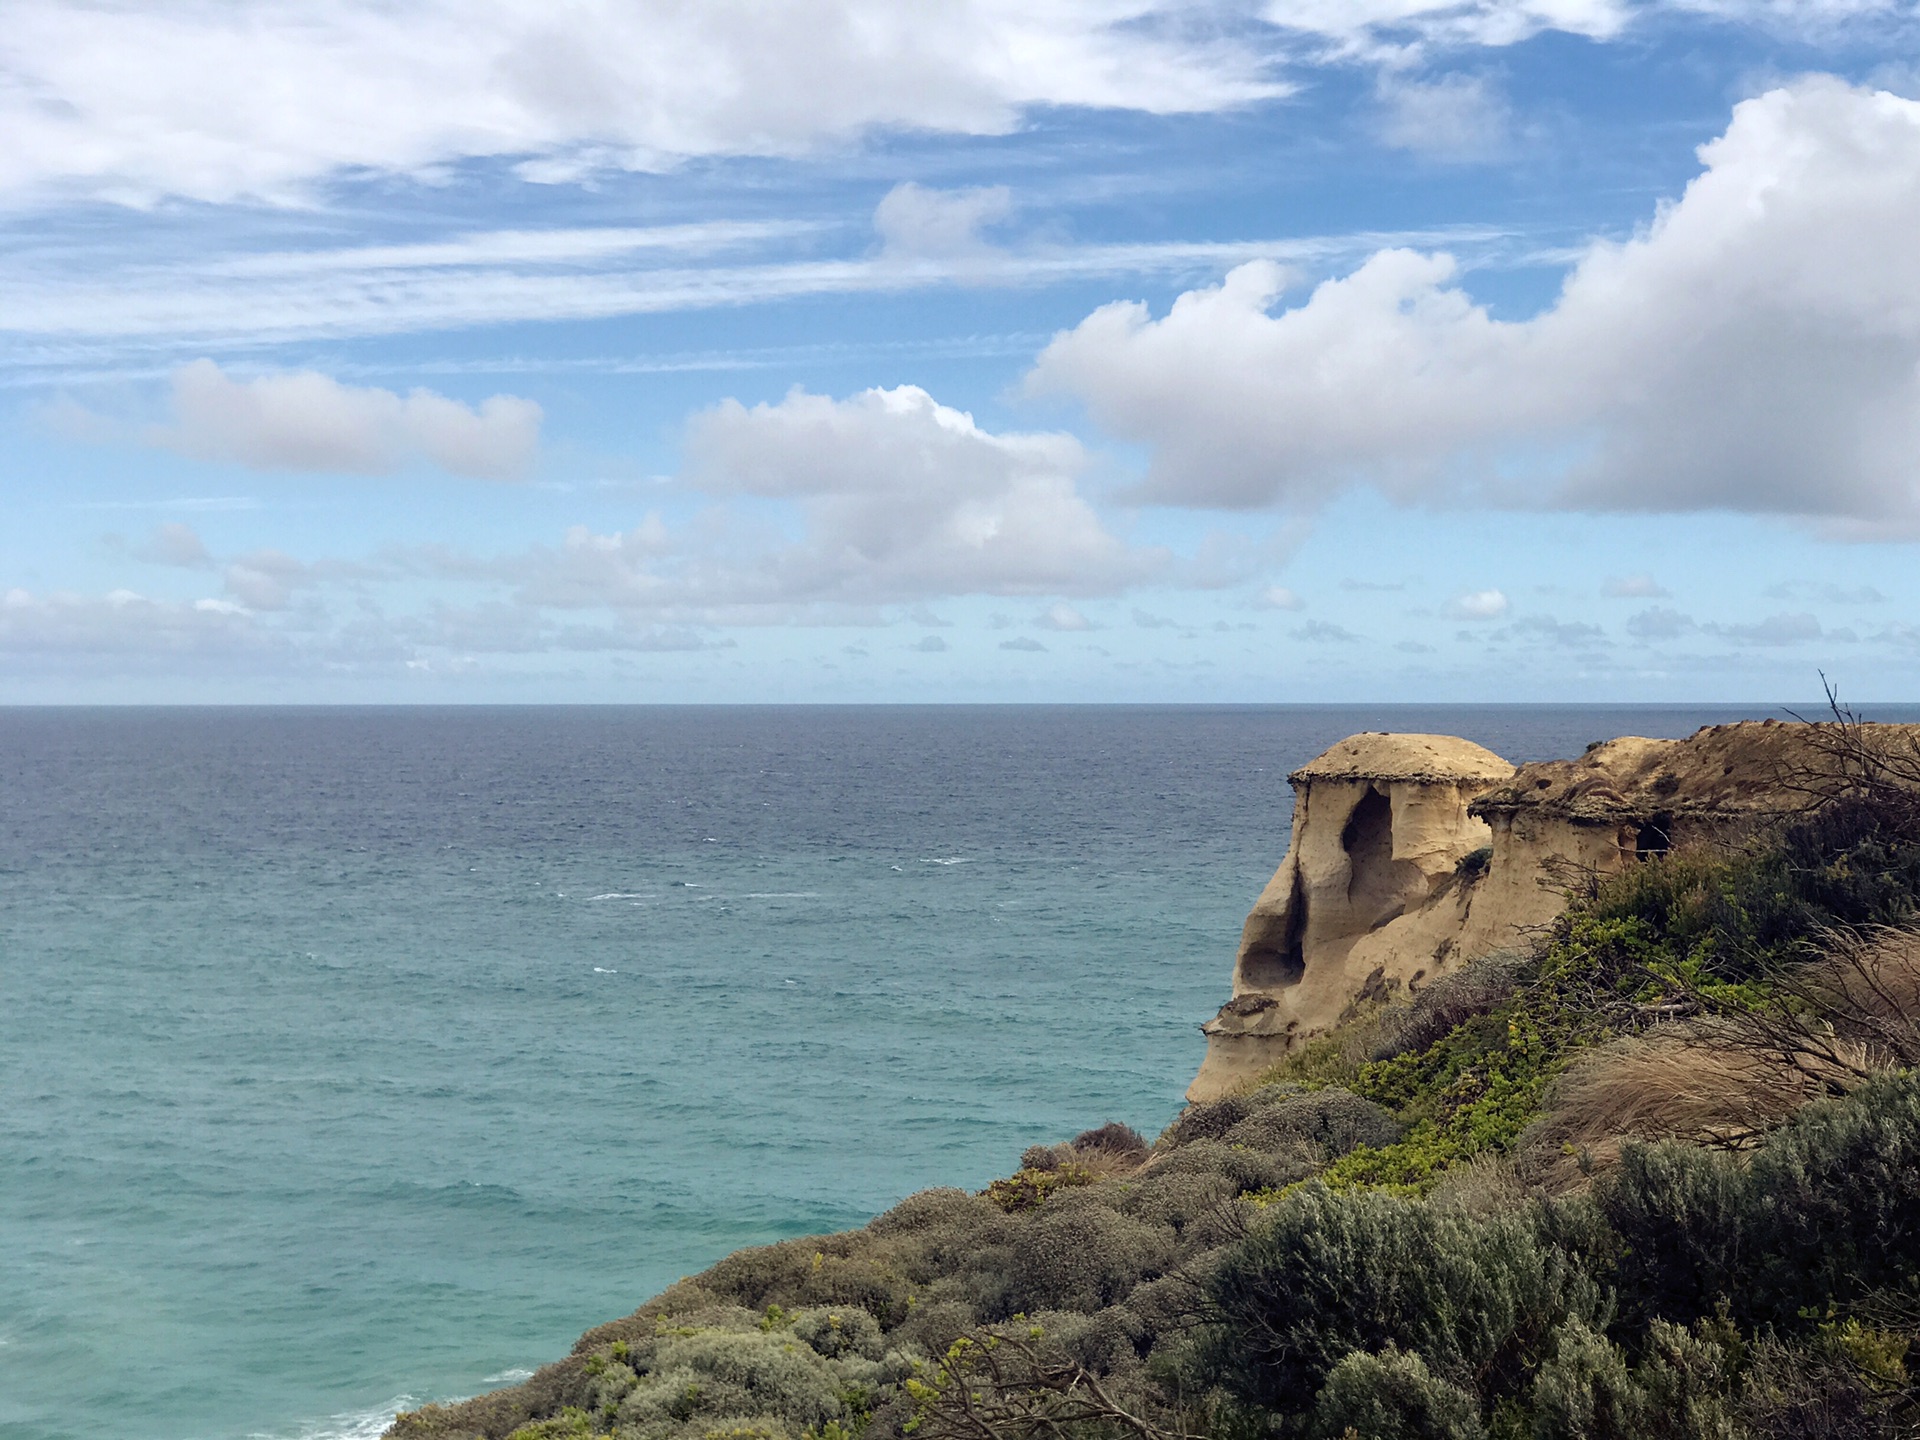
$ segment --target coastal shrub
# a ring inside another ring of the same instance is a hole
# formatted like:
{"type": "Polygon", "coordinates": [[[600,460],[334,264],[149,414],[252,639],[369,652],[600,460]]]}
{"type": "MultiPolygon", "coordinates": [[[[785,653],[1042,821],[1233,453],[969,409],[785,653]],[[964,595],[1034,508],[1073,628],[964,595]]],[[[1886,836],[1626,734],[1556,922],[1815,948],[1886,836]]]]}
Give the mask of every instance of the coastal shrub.
{"type": "Polygon", "coordinates": [[[1381,1147],[1400,1141],[1406,1127],[1383,1107],[1339,1087],[1330,1088],[1288,1097],[1279,1103],[1257,1110],[1228,1130],[1223,1138],[1225,1143],[1280,1153],[1307,1151],[1316,1167],[1362,1146],[1381,1147]]]}
{"type": "Polygon", "coordinates": [[[1210,1177],[1225,1181],[1236,1194],[1275,1190],[1311,1176],[1317,1167],[1314,1159],[1300,1152],[1280,1155],[1214,1140],[1200,1140],[1168,1153],[1153,1169],[1155,1180],[1177,1177],[1210,1177]]]}
{"type": "Polygon", "coordinates": [[[1804,1328],[1808,1318],[1857,1300],[1872,1286],[1920,1290],[1920,1077],[1911,1072],[1870,1082],[1849,1098],[1809,1105],[1772,1136],[1748,1163],[1678,1143],[1629,1147],[1618,1170],[1596,1193],[1602,1212],[1622,1243],[1617,1279],[1624,1315],[1689,1320],[1726,1305],[1738,1323],[1804,1328]]]}
{"type": "Polygon", "coordinates": [[[953,1342],[976,1327],[981,1317],[972,1301],[953,1298],[921,1299],[917,1298],[906,1319],[889,1335],[893,1342],[928,1357],[943,1355],[953,1342]]]}
{"type": "Polygon", "coordinates": [[[1759,1436],[1790,1436],[1797,1440],[1888,1440],[1913,1433],[1911,1427],[1889,1424],[1890,1412],[1904,1396],[1879,1394],[1846,1355],[1832,1346],[1786,1342],[1764,1335],[1752,1347],[1734,1413],[1747,1433],[1759,1436]]]}
{"type": "Polygon", "coordinates": [[[1040,1208],[1055,1192],[1098,1183],[1104,1177],[1085,1165],[1070,1161],[1059,1163],[1046,1170],[1022,1169],[1011,1176],[991,1182],[984,1193],[987,1199],[1009,1214],[1040,1208]]]}
{"type": "Polygon", "coordinates": [[[756,1330],[741,1332],[707,1330],[676,1338],[658,1351],[655,1370],[640,1381],[618,1406],[619,1427],[643,1430],[698,1420],[703,1428],[711,1428],[714,1421],[731,1418],[775,1417],[796,1428],[818,1427],[843,1414],[845,1380],[824,1357],[781,1330],[756,1330]]]}
{"type": "Polygon", "coordinates": [[[1232,1203],[1239,1190],[1226,1176],[1215,1173],[1155,1173],[1147,1182],[1130,1188],[1117,1198],[1120,1211],[1146,1223],[1171,1228],[1183,1243],[1215,1244],[1229,1237],[1230,1233],[1208,1223],[1217,1219],[1221,1207],[1232,1203]]]}
{"type": "Polygon", "coordinates": [[[818,1354],[830,1360],[851,1356],[877,1360],[885,1353],[879,1325],[869,1313],[862,1309],[815,1308],[802,1310],[793,1315],[790,1323],[792,1333],[807,1344],[818,1354]]]}
{"type": "Polygon", "coordinates": [[[1031,1220],[1014,1240],[1012,1283],[1006,1302],[1016,1313],[1049,1310],[1089,1311],[1120,1302],[1140,1281],[1162,1274],[1172,1261],[1174,1246],[1171,1232],[1078,1196],[1063,1197],[1031,1220]]]}
{"type": "Polygon", "coordinates": [[[1654,1440],[1649,1428],[1649,1397],[1631,1375],[1625,1354],[1608,1337],[1576,1318],[1555,1331],[1552,1355],[1540,1366],[1531,1386],[1533,1440],[1654,1440]]]}
{"type": "Polygon", "coordinates": [[[1188,1105],[1163,1134],[1163,1143],[1175,1146],[1185,1146],[1199,1140],[1218,1139],[1253,1112],[1256,1107],[1252,1099],[1244,1095],[1229,1095],[1214,1101],[1188,1105]]]}
{"type": "Polygon", "coordinates": [[[1418,1354],[1430,1371],[1460,1387],[1504,1392],[1546,1355],[1554,1330],[1569,1319],[1605,1320],[1604,1293],[1576,1260],[1560,1248],[1536,1209],[1482,1220],[1406,1197],[1380,1192],[1336,1192],[1313,1183],[1282,1196],[1247,1238],[1222,1256],[1206,1288],[1215,1321],[1205,1341],[1201,1372],[1243,1403],[1288,1413],[1305,1410],[1335,1364],[1354,1350],[1377,1354],[1390,1345],[1418,1354]]]}
{"type": "Polygon", "coordinates": [[[1313,1409],[1307,1432],[1316,1440],[1340,1440],[1354,1434],[1370,1440],[1482,1440],[1485,1434],[1476,1397],[1432,1374],[1419,1355],[1388,1348],[1377,1354],[1358,1351],[1348,1354],[1333,1367],[1313,1409]]]}
{"type": "Polygon", "coordinates": [[[1386,1008],[1376,1023],[1376,1036],[1371,1058],[1380,1061],[1411,1051],[1423,1051],[1472,1018],[1489,1013],[1510,999],[1528,969],[1529,957],[1522,951],[1497,951],[1470,961],[1459,969],[1430,982],[1407,999],[1386,1008]]]}
{"type": "Polygon", "coordinates": [[[1101,1156],[1120,1163],[1137,1164],[1145,1159],[1150,1148],[1145,1139],[1132,1127],[1119,1122],[1110,1121],[1100,1126],[1081,1133],[1070,1144],[1070,1148],[1082,1157],[1101,1156]]]}

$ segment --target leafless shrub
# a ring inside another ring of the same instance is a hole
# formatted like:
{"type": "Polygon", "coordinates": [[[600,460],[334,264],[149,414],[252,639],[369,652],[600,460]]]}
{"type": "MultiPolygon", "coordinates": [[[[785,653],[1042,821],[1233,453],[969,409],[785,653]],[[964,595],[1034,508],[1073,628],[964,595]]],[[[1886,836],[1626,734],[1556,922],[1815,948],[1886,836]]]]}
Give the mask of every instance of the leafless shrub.
{"type": "Polygon", "coordinates": [[[1758,1003],[1728,1003],[1711,993],[1696,990],[1685,997],[1692,1006],[1720,1016],[1716,1030],[1719,1046],[1759,1058],[1828,1094],[1839,1094],[1876,1071],[1920,1065],[1920,932],[1903,927],[1877,927],[1860,931],[1834,930],[1820,937],[1821,954],[1810,962],[1775,967],[1764,976],[1766,994],[1758,1003]]]}
{"type": "Polygon", "coordinates": [[[1920,834],[1920,733],[1909,727],[1871,723],[1840,701],[1835,688],[1823,678],[1829,718],[1806,722],[1805,759],[1787,765],[1778,779],[1785,789],[1801,797],[1805,808],[1812,811],[1839,802],[1864,803],[1910,834],[1920,834]]]}
{"type": "Polygon", "coordinates": [[[1195,1428],[1171,1404],[1148,1406],[1116,1394],[1096,1375],[1034,1326],[1021,1331],[1010,1328],[957,1339],[928,1378],[907,1382],[918,1406],[912,1432],[925,1440],[1025,1440],[1029,1437],[1069,1440],[1092,1434],[1119,1434],[1139,1440],[1201,1440],[1195,1428]]]}

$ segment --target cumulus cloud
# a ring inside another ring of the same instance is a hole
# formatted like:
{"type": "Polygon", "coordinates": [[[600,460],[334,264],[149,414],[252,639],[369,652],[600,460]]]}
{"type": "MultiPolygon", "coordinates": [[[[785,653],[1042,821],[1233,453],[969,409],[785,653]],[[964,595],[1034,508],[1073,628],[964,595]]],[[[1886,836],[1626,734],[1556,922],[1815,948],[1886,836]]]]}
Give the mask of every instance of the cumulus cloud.
{"type": "Polygon", "coordinates": [[[172,376],[173,423],[148,431],[149,442],[198,458],[266,470],[331,471],[370,474],[387,473],[421,459],[459,475],[505,481],[525,474],[536,453],[542,413],[536,402],[497,394],[474,408],[422,388],[404,395],[374,387],[350,386],[312,370],[236,379],[206,358],[177,367],[172,376]]]}
{"type": "Polygon", "coordinates": [[[1259,608],[1287,611],[1297,611],[1303,609],[1305,603],[1299,595],[1288,587],[1274,585],[1263,590],[1256,599],[1256,604],[1259,608]]]}
{"type": "Polygon", "coordinates": [[[1812,517],[1848,534],[1920,529],[1920,245],[1920,103],[1815,76],[1739,104],[1724,135],[1700,149],[1704,171],[1633,239],[1590,244],[1549,308],[1529,320],[1498,321],[1466,294],[1449,255],[1390,249],[1280,310],[1291,276],[1272,262],[1239,266],[1217,287],[1186,293],[1158,320],[1138,303],[1107,305],[1047,346],[1028,381],[1034,390],[1077,395],[1103,428],[1151,449],[1142,495],[1155,501],[1220,506],[1315,505],[1363,481],[1398,499],[1636,511],[1725,510],[1812,517]]]}
{"type": "Polygon", "coordinates": [[[1294,638],[1316,643],[1354,643],[1360,638],[1342,626],[1329,622],[1314,620],[1295,628],[1291,633],[1294,638]]]}
{"type": "Polygon", "coordinates": [[[274,642],[256,626],[242,606],[214,596],[185,602],[154,599],[123,588],[100,596],[60,592],[37,594],[17,587],[0,594],[0,654],[52,656],[186,654],[262,649],[274,642]]]}
{"type": "Polygon", "coordinates": [[[519,157],[526,178],[557,182],[605,168],[663,169],[684,158],[728,154],[794,155],[886,125],[971,134],[1007,133],[1033,105],[1078,105],[1176,113],[1216,110],[1282,92],[1258,46],[1176,23],[1184,0],[934,0],[904,8],[892,0],[792,0],[775,7],[744,0],[592,0],[558,9],[542,0],[427,0],[400,7],[374,0],[255,0],[245,5],[13,0],[0,44],[0,193],[77,193],[138,204],[172,194],[205,201],[298,199],[312,182],[347,167],[419,174],[464,157],[519,157]]]}
{"type": "Polygon", "coordinates": [[[922,653],[938,653],[945,652],[949,648],[947,643],[942,637],[935,635],[926,635],[907,648],[914,651],[922,653]]]}
{"type": "Polygon", "coordinates": [[[686,481],[713,497],[784,501],[798,507],[806,529],[801,540],[766,550],[749,575],[736,572],[727,583],[777,599],[828,599],[869,603],[977,593],[1085,595],[1114,592],[1165,567],[1164,554],[1133,549],[1109,532],[1075,485],[1089,458],[1078,440],[1058,433],[993,433],[916,387],[864,391],[843,401],[795,390],[779,403],[748,407],[731,400],[695,416],[688,429],[686,481]]]}
{"type": "Polygon", "coordinates": [[[227,593],[248,609],[265,611],[282,610],[289,607],[294,589],[313,578],[310,566],[278,550],[262,549],[240,557],[225,567],[224,580],[227,593]]]}
{"type": "Polygon", "coordinates": [[[1460,594],[1445,606],[1445,613],[1452,619],[1483,620],[1496,618],[1505,614],[1510,608],[1509,598],[1499,589],[1488,589],[1460,594]]]}
{"type": "Polygon", "coordinates": [[[908,182],[896,186],[877,205],[873,222],[887,259],[962,259],[984,253],[988,248],[980,234],[981,228],[1011,213],[1011,192],[1004,186],[941,190],[908,182]]]}
{"type": "Polygon", "coordinates": [[[1073,606],[1061,603],[1053,605],[1034,618],[1033,623],[1039,628],[1065,633],[1090,631],[1097,628],[1083,613],[1073,606]]]}
{"type": "Polygon", "coordinates": [[[1048,648],[1043,644],[1029,637],[1022,636],[1000,642],[998,649],[1009,651],[1035,653],[1045,652],[1048,648]]]}
{"type": "Polygon", "coordinates": [[[1669,607],[1651,607],[1630,617],[1626,623],[1628,633],[1637,638],[1657,641],[1674,639],[1696,628],[1696,623],[1690,616],[1669,607]]]}

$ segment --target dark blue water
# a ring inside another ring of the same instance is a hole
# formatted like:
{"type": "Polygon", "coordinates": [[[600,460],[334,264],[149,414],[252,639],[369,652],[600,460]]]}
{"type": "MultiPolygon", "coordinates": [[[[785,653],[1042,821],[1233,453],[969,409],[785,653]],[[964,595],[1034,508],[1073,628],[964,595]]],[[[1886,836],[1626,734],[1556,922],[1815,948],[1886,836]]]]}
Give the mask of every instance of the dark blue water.
{"type": "Polygon", "coordinates": [[[1284,851],[1291,806],[1285,773],[1345,733],[1382,727],[1462,733],[1516,760],[1568,754],[1618,732],[1675,735],[1743,712],[1670,708],[0,710],[0,1436],[8,1440],[209,1440],[377,1433],[396,1405],[474,1393],[563,1353],[577,1334],[741,1244],[857,1224],[915,1188],[980,1184],[1012,1168],[1022,1147],[1118,1118],[1153,1134],[1173,1116],[1202,1052],[1196,1027],[1224,997],[1241,918],[1284,851]]]}

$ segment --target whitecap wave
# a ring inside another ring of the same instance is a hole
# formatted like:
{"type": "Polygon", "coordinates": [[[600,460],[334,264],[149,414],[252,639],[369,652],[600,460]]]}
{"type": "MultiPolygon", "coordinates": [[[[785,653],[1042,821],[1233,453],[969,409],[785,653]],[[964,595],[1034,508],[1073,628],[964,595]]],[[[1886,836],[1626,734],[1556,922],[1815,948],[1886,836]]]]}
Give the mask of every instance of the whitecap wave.
{"type": "Polygon", "coordinates": [[[394,1398],[381,1407],[337,1414],[320,1421],[312,1422],[297,1430],[274,1432],[253,1432],[247,1440],[378,1440],[401,1410],[416,1408],[421,1402],[417,1396],[401,1395],[394,1398]]]}
{"type": "Polygon", "coordinates": [[[590,901],[629,900],[651,898],[656,892],[607,892],[588,897],[590,901]]]}
{"type": "Polygon", "coordinates": [[[534,1371],[530,1369],[511,1368],[481,1378],[483,1384],[513,1385],[532,1378],[534,1371]]]}
{"type": "Polygon", "coordinates": [[[971,863],[969,859],[962,857],[948,857],[946,858],[930,858],[922,859],[920,863],[945,866],[950,866],[971,863]]]}

